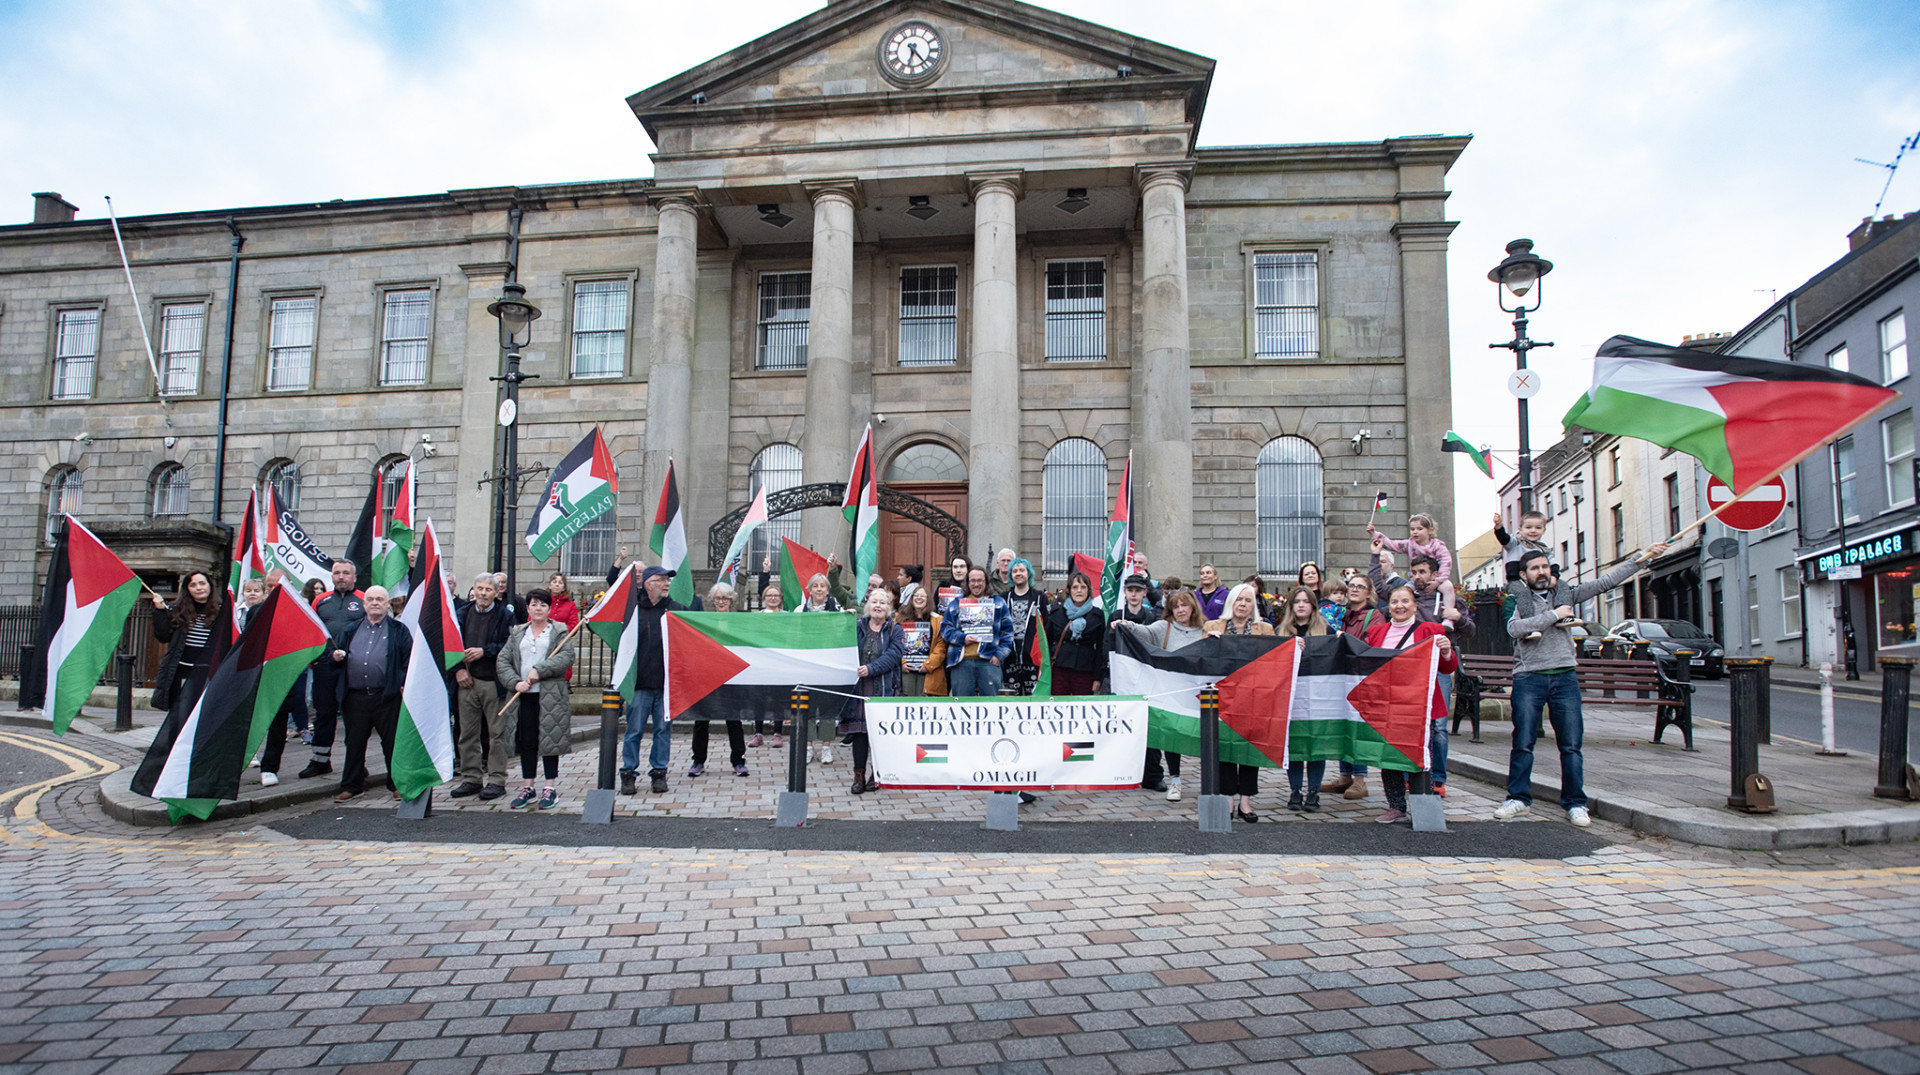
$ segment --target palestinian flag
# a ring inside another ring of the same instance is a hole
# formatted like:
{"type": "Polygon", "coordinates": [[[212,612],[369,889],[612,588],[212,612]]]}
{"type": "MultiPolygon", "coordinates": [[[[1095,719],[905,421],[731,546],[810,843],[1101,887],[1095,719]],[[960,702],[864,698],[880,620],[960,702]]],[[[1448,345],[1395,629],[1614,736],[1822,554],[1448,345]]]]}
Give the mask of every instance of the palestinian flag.
{"type": "Polygon", "coordinates": [[[1049,698],[1053,696],[1050,647],[1044,622],[1037,622],[1032,625],[1033,640],[1030,645],[1029,661],[1037,671],[1037,677],[1031,697],[1049,698]]]}
{"type": "Polygon", "coordinates": [[[44,694],[41,711],[51,720],[54,734],[63,734],[83,706],[113,656],[142,585],[128,567],[72,515],[66,515],[51,561],[43,595],[35,652],[43,656],[44,694]]]}
{"type": "Polygon", "coordinates": [[[783,537],[783,550],[780,565],[779,578],[784,608],[790,611],[798,608],[805,599],[806,582],[816,575],[826,575],[830,569],[826,558],[783,537]]]}
{"type": "Polygon", "coordinates": [[[1428,725],[1440,656],[1431,638],[1402,650],[1370,648],[1353,636],[1344,633],[1301,640],[1301,655],[1292,669],[1292,684],[1283,683],[1286,670],[1259,662],[1221,683],[1223,718],[1227,709],[1230,682],[1236,691],[1267,690],[1263,698],[1279,700],[1283,691],[1290,694],[1287,748],[1291,759],[1338,760],[1396,770],[1417,771],[1430,768],[1428,725]]]}
{"type": "Polygon", "coordinates": [[[524,538],[536,562],[544,563],[563,545],[590,523],[614,508],[617,491],[617,471],[597,425],[555,468],[539,506],[531,515],[524,538]]]}
{"type": "MultiPolygon", "coordinates": [[[[1147,697],[1149,706],[1148,747],[1195,757],[1200,756],[1200,688],[1219,682],[1254,661],[1282,648],[1284,641],[1274,636],[1227,636],[1206,638],[1171,652],[1141,641],[1132,632],[1116,631],[1109,634],[1109,671],[1113,695],[1147,697]]],[[[1279,764],[1242,735],[1226,710],[1225,695],[1219,735],[1220,760],[1227,763],[1271,767],[1279,764]]]]}
{"type": "Polygon", "coordinates": [[[1085,575],[1096,592],[1101,587],[1105,565],[1103,561],[1095,557],[1081,553],[1072,553],[1069,562],[1069,573],[1078,572],[1085,575]]]}
{"type": "Polygon", "coordinates": [[[1596,355],[1592,387],[1562,418],[1565,426],[1638,438],[1691,455],[1732,489],[1736,497],[1750,491],[1861,422],[1900,393],[1846,372],[1815,365],[1703,353],[1616,335],[1601,345],[1596,355]]]}
{"type": "Polygon", "coordinates": [[[684,517],[678,492],[673,463],[669,457],[666,476],[662,488],[650,537],[650,549],[660,558],[659,565],[676,573],[670,580],[669,598],[684,606],[690,606],[694,596],[694,580],[687,564],[687,546],[684,517]]]}
{"type": "MultiPolygon", "coordinates": [[[[415,485],[413,461],[409,458],[403,478],[391,504],[385,506],[383,542],[385,548],[375,556],[370,577],[371,584],[386,587],[391,597],[400,597],[410,592],[412,570],[409,557],[415,546],[414,517],[415,485]]],[[[376,475],[380,497],[384,499],[384,482],[376,475]]]]}
{"type": "MultiPolygon", "coordinates": [[[[841,689],[857,682],[858,655],[855,617],[839,615],[779,615],[667,612],[663,621],[666,669],[666,708],[669,719],[717,720],[777,716],[788,708],[790,692],[797,685],[841,689]]],[[[844,708],[844,697],[814,692],[813,717],[824,720],[844,708]]]]}
{"type": "Polygon", "coordinates": [[[1456,432],[1448,431],[1443,438],[1441,451],[1465,454],[1484,475],[1492,477],[1490,458],[1487,449],[1476,449],[1456,432]]]}
{"type": "Polygon", "coordinates": [[[412,636],[412,648],[396,728],[390,777],[401,797],[410,800],[453,777],[454,750],[451,707],[445,674],[464,658],[464,646],[454,611],[453,599],[441,569],[441,554],[430,518],[420,530],[419,583],[398,621],[412,636]]]}
{"type": "Polygon", "coordinates": [[[856,585],[863,593],[868,579],[878,567],[879,531],[878,482],[872,443],[872,428],[869,423],[855,455],[842,506],[843,514],[851,528],[849,565],[856,585]]]}
{"type": "Polygon", "coordinates": [[[191,815],[206,820],[220,800],[238,798],[240,779],[249,759],[258,751],[285,698],[303,670],[320,654],[329,640],[325,626],[285,580],[255,609],[244,632],[209,678],[199,700],[181,723],[164,722],[132,779],[132,791],[166,801],[170,822],[191,815]]]}
{"type": "Polygon", "coordinates": [[[269,572],[261,546],[260,514],[256,490],[251,490],[241,525],[235,531],[230,562],[229,583],[229,605],[238,608],[244,582],[252,578],[262,578],[269,572]]]}
{"type": "Polygon", "coordinates": [[[637,621],[639,591],[637,563],[628,563],[598,601],[583,617],[582,626],[600,638],[613,654],[609,685],[620,693],[623,701],[630,703],[635,689],[636,660],[640,631],[637,621]]]}
{"type": "Polygon", "coordinates": [[[1119,488],[1115,496],[1107,543],[1107,556],[1099,580],[1099,590],[1104,612],[1110,618],[1123,604],[1122,587],[1126,576],[1130,574],[1134,548],[1131,518],[1133,501],[1131,477],[1131,451],[1129,453],[1119,488]]]}
{"type": "Polygon", "coordinates": [[[1062,762],[1090,762],[1094,760],[1094,749],[1097,744],[1093,741],[1063,742],[1062,749],[1062,762]]]}
{"type": "Polygon", "coordinates": [[[330,586],[333,558],[322,551],[301,525],[295,513],[282,504],[275,487],[270,485],[266,487],[265,504],[259,522],[263,557],[269,569],[277,567],[301,584],[318,579],[330,586]]]}
{"type": "Polygon", "coordinates": [[[915,753],[916,764],[946,764],[949,744],[916,744],[915,753]]]}
{"type": "Polygon", "coordinates": [[[376,473],[357,521],[341,557],[355,564],[359,588],[377,585],[387,588],[391,597],[403,596],[409,591],[407,551],[400,548],[390,539],[389,506],[385,503],[386,484],[381,475],[376,473]]]}
{"type": "Polygon", "coordinates": [[[1377,491],[1371,512],[1377,513],[1386,511],[1388,506],[1388,501],[1383,491],[1377,491]]]}
{"type": "Polygon", "coordinates": [[[764,485],[757,492],[730,545],[718,573],[718,580],[734,584],[736,575],[743,567],[742,560],[751,540],[753,532],[768,521],[767,491],[764,485]]]}

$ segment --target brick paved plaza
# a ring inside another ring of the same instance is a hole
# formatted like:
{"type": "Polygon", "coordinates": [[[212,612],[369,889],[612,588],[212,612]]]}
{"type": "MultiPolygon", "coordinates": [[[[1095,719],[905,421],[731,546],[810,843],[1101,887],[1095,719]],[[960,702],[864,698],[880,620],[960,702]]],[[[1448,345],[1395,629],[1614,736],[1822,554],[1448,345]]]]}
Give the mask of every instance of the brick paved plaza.
{"type": "MultiPolygon", "coordinates": [[[[314,807],[175,829],[125,827],[98,810],[99,773],[134,758],[114,744],[0,731],[10,783],[1,849],[0,1070],[44,1073],[256,1071],[459,1073],[632,1070],[735,1072],[1251,1072],[1556,1071],[1906,1072],[1920,1070],[1920,858],[1913,845],[1765,853],[1701,850],[1597,823],[1579,855],[1525,859],[1431,855],[1154,855],[797,851],[388,842],[383,811],[314,807]],[[355,840],[297,839],[287,832],[354,815],[367,819],[355,840]]],[[[1320,828],[1368,849],[1378,825],[1320,828]]],[[[726,795],[730,773],[702,778],[685,795],[726,795]]],[[[613,827],[626,839],[649,820],[628,816],[613,827]]],[[[1063,821],[1075,796],[1042,800],[1063,821]]],[[[1565,829],[1563,821],[1538,819],[1527,832],[1565,829]]]]}

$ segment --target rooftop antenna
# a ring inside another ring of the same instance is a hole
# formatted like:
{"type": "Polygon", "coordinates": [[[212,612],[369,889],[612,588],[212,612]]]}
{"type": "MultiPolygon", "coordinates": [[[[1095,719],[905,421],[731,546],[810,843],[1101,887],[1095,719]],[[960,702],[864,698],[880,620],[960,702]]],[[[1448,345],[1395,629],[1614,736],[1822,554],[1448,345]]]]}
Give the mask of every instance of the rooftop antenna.
{"type": "Polygon", "coordinates": [[[1881,194],[1874,207],[1871,216],[1876,219],[1879,217],[1885,198],[1905,152],[1920,148],[1920,131],[1901,143],[1893,161],[1889,163],[1877,162],[1855,157],[1854,161],[1886,169],[1889,173],[1881,194]]]}

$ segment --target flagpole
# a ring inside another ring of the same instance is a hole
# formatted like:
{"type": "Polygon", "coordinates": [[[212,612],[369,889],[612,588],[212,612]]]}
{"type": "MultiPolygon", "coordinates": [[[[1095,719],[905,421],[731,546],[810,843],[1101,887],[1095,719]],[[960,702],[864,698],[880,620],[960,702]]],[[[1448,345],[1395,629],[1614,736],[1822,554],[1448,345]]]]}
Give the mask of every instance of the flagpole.
{"type": "MultiPolygon", "coordinates": [[[[504,716],[512,706],[526,691],[518,690],[508,698],[496,716],[504,716]]],[[[566,646],[578,631],[587,621],[584,615],[566,634],[559,645],[566,646]]]]}

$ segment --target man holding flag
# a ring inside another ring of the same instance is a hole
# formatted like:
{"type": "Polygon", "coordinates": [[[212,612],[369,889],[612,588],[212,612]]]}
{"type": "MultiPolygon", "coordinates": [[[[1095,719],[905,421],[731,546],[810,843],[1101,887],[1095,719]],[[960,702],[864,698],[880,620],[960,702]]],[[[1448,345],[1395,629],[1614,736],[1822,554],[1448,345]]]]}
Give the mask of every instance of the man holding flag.
{"type": "Polygon", "coordinates": [[[670,598],[670,588],[676,572],[652,565],[641,573],[641,591],[635,602],[633,630],[638,633],[633,665],[634,683],[622,748],[621,794],[636,795],[640,737],[650,727],[652,731],[649,771],[652,792],[661,794],[669,790],[666,774],[670,761],[670,724],[666,713],[665,685],[664,614],[669,611],[686,611],[685,607],[670,598]]]}
{"type": "Polygon", "coordinates": [[[412,653],[412,633],[389,618],[389,597],[384,587],[370,587],[363,596],[364,617],[346,627],[328,657],[335,671],[335,695],[347,739],[337,802],[348,802],[364,793],[368,774],[364,756],[370,737],[378,733],[392,788],[392,760],[398,717],[412,653]]]}

